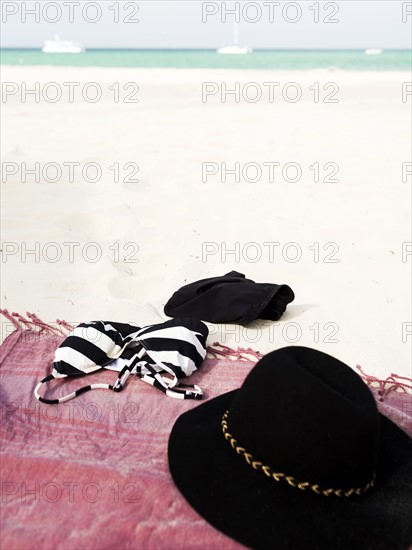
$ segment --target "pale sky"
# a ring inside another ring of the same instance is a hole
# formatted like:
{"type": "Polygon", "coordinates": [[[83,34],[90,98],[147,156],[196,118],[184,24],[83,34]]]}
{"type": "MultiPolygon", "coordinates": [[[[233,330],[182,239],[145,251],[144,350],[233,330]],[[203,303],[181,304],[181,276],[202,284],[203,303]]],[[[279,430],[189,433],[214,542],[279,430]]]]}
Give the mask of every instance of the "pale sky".
{"type": "Polygon", "coordinates": [[[239,44],[258,49],[351,49],[375,47],[390,49],[406,49],[411,48],[412,2],[393,0],[345,0],[333,2],[309,0],[294,2],[283,1],[239,2],[229,1],[163,0],[134,1],[122,0],[90,1],[86,0],[32,1],[1,0],[1,15],[2,47],[27,47],[40,48],[45,40],[57,34],[63,39],[78,41],[88,48],[214,48],[231,43],[235,14],[225,13],[234,8],[239,19],[239,44]],[[327,24],[326,19],[334,21],[327,24]]]}

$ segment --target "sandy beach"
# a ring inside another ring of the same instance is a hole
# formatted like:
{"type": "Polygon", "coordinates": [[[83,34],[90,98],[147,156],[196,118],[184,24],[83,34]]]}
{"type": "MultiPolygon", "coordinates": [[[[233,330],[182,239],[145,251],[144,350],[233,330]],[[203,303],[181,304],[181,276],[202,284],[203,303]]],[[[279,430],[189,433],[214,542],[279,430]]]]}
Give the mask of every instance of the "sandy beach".
{"type": "MultiPolygon", "coordinates": [[[[210,343],[217,341],[233,347],[250,347],[263,353],[290,344],[320,348],[354,367],[359,363],[367,373],[385,378],[393,372],[411,377],[410,242],[410,119],[410,97],[402,99],[402,83],[411,80],[408,73],[392,72],[224,70],[194,69],[131,69],[3,66],[2,121],[2,307],[23,314],[30,310],[49,323],[61,318],[73,324],[92,319],[111,319],[144,325],[164,320],[163,305],[175,290],[191,281],[236,270],[257,281],[289,284],[297,296],[278,323],[258,322],[248,328],[232,325],[210,326],[210,343]]],[[[3,339],[12,327],[4,323],[3,339]]]]}

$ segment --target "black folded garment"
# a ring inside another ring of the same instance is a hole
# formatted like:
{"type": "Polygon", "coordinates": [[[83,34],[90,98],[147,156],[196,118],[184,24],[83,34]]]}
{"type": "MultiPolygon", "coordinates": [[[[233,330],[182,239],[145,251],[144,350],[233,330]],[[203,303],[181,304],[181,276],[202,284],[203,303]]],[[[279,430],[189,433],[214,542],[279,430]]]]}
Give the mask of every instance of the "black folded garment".
{"type": "Polygon", "coordinates": [[[243,325],[247,325],[258,318],[275,321],[281,318],[288,304],[294,300],[294,293],[290,287],[284,284],[258,283],[246,278],[243,274],[233,271],[223,276],[208,278],[185,285],[175,292],[165,305],[164,310],[165,314],[170,317],[190,317],[205,321],[217,323],[235,323],[243,325]]]}

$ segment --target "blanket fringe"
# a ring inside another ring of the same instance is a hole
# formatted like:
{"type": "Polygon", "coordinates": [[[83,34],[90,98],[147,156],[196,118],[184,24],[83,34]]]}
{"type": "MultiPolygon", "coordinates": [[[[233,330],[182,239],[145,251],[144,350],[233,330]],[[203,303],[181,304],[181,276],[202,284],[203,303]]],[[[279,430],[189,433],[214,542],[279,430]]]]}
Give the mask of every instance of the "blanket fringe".
{"type": "Polygon", "coordinates": [[[356,367],[360,372],[361,377],[367,385],[378,389],[378,400],[381,402],[385,401],[389,394],[393,392],[406,393],[412,393],[412,379],[407,377],[401,376],[394,373],[390,374],[385,380],[368,374],[364,372],[361,366],[357,364],[356,367]]]}
{"type": "Polygon", "coordinates": [[[207,351],[209,355],[218,360],[221,357],[225,357],[231,360],[247,361],[251,361],[251,356],[257,359],[263,358],[263,354],[259,352],[250,348],[246,348],[238,347],[237,350],[229,347],[218,342],[214,342],[212,346],[208,346],[207,351]]]}
{"type": "Polygon", "coordinates": [[[28,319],[16,312],[11,313],[6,309],[0,309],[0,313],[10,321],[17,331],[27,330],[34,331],[44,334],[64,336],[74,328],[71,325],[65,321],[57,319],[56,322],[58,326],[53,326],[43,321],[34,313],[26,312],[28,319]]]}
{"type": "Polygon", "coordinates": [[[3,310],[4,309],[0,309],[0,313],[4,316],[12,323],[16,330],[22,330],[21,326],[12,316],[8,311],[7,309],[3,310]]]}
{"type": "Polygon", "coordinates": [[[70,332],[72,331],[74,327],[68,323],[64,320],[61,320],[57,319],[56,322],[57,324],[70,332]]]}

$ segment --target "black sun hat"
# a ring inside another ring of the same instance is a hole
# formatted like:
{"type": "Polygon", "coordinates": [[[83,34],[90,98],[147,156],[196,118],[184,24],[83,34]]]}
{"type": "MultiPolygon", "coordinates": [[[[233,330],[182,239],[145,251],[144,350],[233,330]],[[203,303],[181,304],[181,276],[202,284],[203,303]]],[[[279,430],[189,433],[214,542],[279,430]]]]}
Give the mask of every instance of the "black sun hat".
{"type": "Polygon", "coordinates": [[[406,550],[412,543],[412,440],[392,422],[378,412],[372,393],[359,376],[348,366],[327,354],[308,348],[293,346],[280,349],[264,356],[251,371],[240,389],[220,396],[180,416],[172,429],[168,450],[169,466],[174,482],[188,502],[214,527],[250,548],[327,550],[336,549],[406,550]]]}

